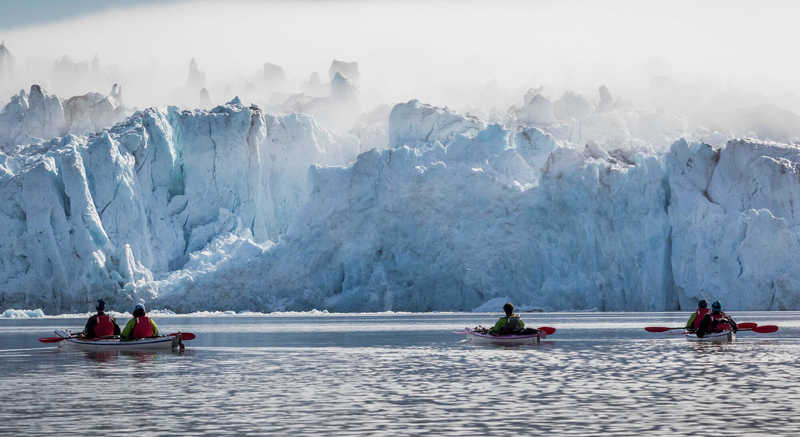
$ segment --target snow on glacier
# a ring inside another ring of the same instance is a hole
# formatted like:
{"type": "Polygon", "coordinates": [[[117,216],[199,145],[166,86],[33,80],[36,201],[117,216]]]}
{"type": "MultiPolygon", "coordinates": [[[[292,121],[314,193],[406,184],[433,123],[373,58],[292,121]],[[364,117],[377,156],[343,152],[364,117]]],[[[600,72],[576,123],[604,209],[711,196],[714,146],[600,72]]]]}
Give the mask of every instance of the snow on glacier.
{"type": "MultiPolygon", "coordinates": [[[[0,155],[0,225],[6,230],[0,243],[0,308],[41,307],[49,312],[86,310],[100,296],[121,308],[139,299],[169,310],[299,311],[314,308],[341,311],[471,310],[508,298],[521,307],[546,309],[667,310],[693,307],[698,299],[720,299],[732,309],[787,309],[800,307],[800,281],[791,261],[799,243],[797,217],[800,147],[757,140],[735,140],[721,147],[678,139],[667,148],[646,145],[686,128],[671,121],[611,110],[590,112],[585,102],[573,96],[553,104],[531,95],[520,119],[500,125],[413,100],[392,108],[385,134],[334,135],[302,114],[271,115],[235,100],[210,110],[147,109],[102,132],[86,136],[67,135],[0,155]],[[576,127],[595,128],[606,136],[599,141],[570,141],[576,127]],[[359,153],[365,138],[387,138],[388,144],[359,153]]],[[[17,125],[0,123],[0,135],[20,137],[17,125]]]]}

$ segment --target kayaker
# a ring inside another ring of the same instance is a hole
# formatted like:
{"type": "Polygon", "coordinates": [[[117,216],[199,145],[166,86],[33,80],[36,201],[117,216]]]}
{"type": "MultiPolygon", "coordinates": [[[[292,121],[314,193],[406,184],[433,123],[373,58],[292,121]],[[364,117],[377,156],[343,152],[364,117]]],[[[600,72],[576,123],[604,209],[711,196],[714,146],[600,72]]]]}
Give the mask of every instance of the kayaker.
{"type": "Polygon", "coordinates": [[[696,311],[692,314],[687,322],[685,329],[690,332],[696,332],[700,325],[705,315],[709,313],[708,305],[706,300],[700,300],[698,303],[698,307],[696,311]]]}
{"type": "Polygon", "coordinates": [[[535,333],[536,329],[525,329],[525,325],[518,314],[514,314],[514,307],[512,303],[508,302],[502,307],[506,315],[500,318],[493,327],[489,329],[489,334],[494,335],[509,335],[523,333],[535,333]]]}
{"type": "Polygon", "coordinates": [[[122,332],[121,339],[126,340],[134,340],[138,339],[158,336],[158,328],[154,321],[153,321],[146,316],[144,304],[137,303],[132,314],[133,318],[129,320],[122,332]]]}
{"type": "Polygon", "coordinates": [[[120,335],[120,328],[114,318],[104,313],[105,307],[105,300],[99,299],[96,306],[97,314],[91,316],[86,323],[83,335],[86,338],[104,338],[104,337],[120,335]]]}
{"type": "Polygon", "coordinates": [[[731,330],[735,333],[738,329],[738,326],[731,316],[722,311],[721,303],[718,301],[714,301],[711,306],[711,313],[705,315],[697,331],[697,336],[702,337],[708,333],[721,332],[731,330]]]}

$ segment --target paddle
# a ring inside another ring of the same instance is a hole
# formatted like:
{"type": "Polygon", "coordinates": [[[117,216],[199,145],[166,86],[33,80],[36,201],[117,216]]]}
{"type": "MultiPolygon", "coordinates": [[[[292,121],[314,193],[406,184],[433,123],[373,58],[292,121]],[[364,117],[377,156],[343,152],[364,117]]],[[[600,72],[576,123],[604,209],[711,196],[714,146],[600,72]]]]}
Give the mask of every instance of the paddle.
{"type": "MultiPolygon", "coordinates": [[[[548,335],[552,335],[556,332],[556,328],[544,326],[540,327],[536,329],[548,335]]],[[[467,334],[467,331],[453,331],[453,333],[458,334],[467,334]]],[[[186,339],[185,336],[184,339],[186,339]]]]}
{"type": "Polygon", "coordinates": [[[774,325],[767,325],[765,326],[758,326],[751,328],[746,328],[744,329],[740,328],[739,331],[745,331],[749,330],[758,333],[773,333],[777,331],[778,331],[779,327],[774,325]]]}
{"type": "Polygon", "coordinates": [[[192,333],[188,333],[184,332],[185,333],[171,333],[166,335],[171,336],[176,336],[180,334],[182,340],[192,340],[196,338],[196,335],[192,333]]]}
{"type": "Polygon", "coordinates": [[[677,327],[673,328],[667,327],[645,327],[644,329],[649,332],[663,332],[671,330],[682,330],[686,328],[684,327],[677,327]]]}
{"type": "Polygon", "coordinates": [[[737,323],[737,327],[740,329],[752,329],[758,326],[757,323],[753,322],[744,322],[740,323],[737,323]]]}
{"type": "Polygon", "coordinates": [[[37,339],[41,342],[46,343],[54,343],[59,342],[68,338],[75,338],[79,337],[83,334],[81,333],[74,333],[76,334],[72,334],[68,337],[46,337],[37,339]]]}
{"type": "Polygon", "coordinates": [[[46,337],[45,338],[41,338],[37,339],[41,342],[46,343],[52,343],[59,342],[66,339],[66,337],[46,337]]]}

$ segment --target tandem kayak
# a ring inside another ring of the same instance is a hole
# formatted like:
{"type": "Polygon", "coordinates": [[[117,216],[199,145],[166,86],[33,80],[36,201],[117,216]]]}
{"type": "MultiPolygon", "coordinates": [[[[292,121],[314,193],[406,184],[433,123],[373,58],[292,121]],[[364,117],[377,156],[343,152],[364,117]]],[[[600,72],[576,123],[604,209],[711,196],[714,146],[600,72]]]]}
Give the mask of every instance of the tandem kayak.
{"type": "Polygon", "coordinates": [[[695,342],[727,343],[731,343],[735,341],[735,333],[731,331],[724,331],[722,332],[718,332],[705,334],[703,337],[699,337],[694,333],[687,332],[685,336],[688,341],[695,342]]]}
{"type": "Polygon", "coordinates": [[[467,336],[473,344],[515,345],[538,344],[546,337],[546,333],[540,330],[537,334],[518,335],[507,335],[497,336],[486,333],[479,332],[470,328],[464,328],[467,336]]]}
{"type": "Polygon", "coordinates": [[[88,339],[72,335],[69,331],[62,329],[55,330],[55,333],[64,340],[59,342],[59,347],[62,347],[86,351],[103,351],[107,350],[112,351],[156,351],[177,349],[183,346],[181,335],[176,335],[153,337],[127,341],[122,341],[118,338],[102,339],[88,339]]]}

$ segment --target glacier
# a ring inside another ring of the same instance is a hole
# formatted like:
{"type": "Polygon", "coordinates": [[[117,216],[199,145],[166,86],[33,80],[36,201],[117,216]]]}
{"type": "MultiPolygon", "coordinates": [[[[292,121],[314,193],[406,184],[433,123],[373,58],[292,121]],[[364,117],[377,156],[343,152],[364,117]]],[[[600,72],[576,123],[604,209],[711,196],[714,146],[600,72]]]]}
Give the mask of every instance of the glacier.
{"type": "MultiPolygon", "coordinates": [[[[502,298],[528,308],[658,311],[693,308],[699,299],[721,299],[727,309],[800,309],[800,278],[792,263],[799,244],[800,145],[744,138],[712,144],[694,139],[683,124],[607,104],[597,112],[574,94],[552,102],[534,92],[504,120],[490,120],[413,100],[377,112],[355,133],[336,133],[318,124],[312,116],[296,113],[270,113],[236,99],[210,109],[150,108],[134,112],[114,125],[113,105],[81,117],[64,117],[65,103],[33,86],[29,94],[19,93],[0,114],[0,308],[42,308],[48,313],[87,311],[100,296],[120,311],[139,301],[178,312],[210,310],[251,311],[434,311],[471,310],[502,298]],[[72,132],[67,120],[83,119],[72,132]]],[[[78,108],[103,99],[89,95],[78,108]]]]}

